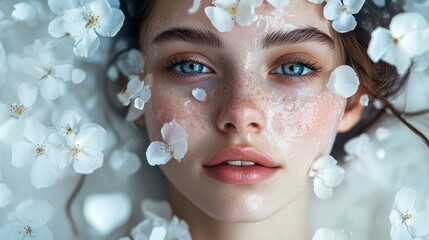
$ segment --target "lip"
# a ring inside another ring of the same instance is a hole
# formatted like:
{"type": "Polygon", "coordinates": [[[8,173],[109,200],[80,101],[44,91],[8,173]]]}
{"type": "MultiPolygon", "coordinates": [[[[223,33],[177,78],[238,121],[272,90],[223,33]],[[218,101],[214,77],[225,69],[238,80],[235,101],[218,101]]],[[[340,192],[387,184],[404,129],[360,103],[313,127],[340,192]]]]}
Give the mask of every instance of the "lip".
{"type": "Polygon", "coordinates": [[[221,182],[229,184],[256,184],[264,181],[272,177],[276,172],[280,170],[280,166],[270,159],[265,155],[250,147],[238,147],[234,146],[223,149],[217,153],[215,155],[204,167],[206,173],[211,177],[221,182]],[[247,161],[256,163],[255,165],[249,166],[234,166],[224,164],[228,161],[247,161]]]}

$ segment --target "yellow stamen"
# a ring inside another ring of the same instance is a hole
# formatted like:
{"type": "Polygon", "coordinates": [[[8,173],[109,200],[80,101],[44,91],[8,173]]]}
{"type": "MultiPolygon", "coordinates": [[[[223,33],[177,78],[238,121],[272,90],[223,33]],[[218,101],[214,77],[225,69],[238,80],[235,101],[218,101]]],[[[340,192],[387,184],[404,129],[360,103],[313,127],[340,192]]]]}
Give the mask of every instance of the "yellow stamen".
{"type": "Polygon", "coordinates": [[[12,105],[10,110],[11,114],[10,113],[10,118],[16,119],[20,119],[25,113],[27,109],[23,104],[18,105],[14,104],[15,105],[12,105]]]}
{"type": "Polygon", "coordinates": [[[238,3],[233,4],[230,8],[230,14],[235,17],[236,16],[238,15],[238,3]]]}
{"type": "Polygon", "coordinates": [[[39,156],[45,153],[45,147],[46,146],[37,144],[36,152],[38,156],[39,156]]]}
{"type": "MultiPolygon", "coordinates": [[[[87,27],[92,28],[96,27],[99,22],[100,18],[101,17],[93,15],[91,12],[88,14],[87,27]]],[[[99,28],[101,27],[99,26],[98,26],[99,28]]]]}
{"type": "Polygon", "coordinates": [[[167,144],[161,148],[161,150],[167,153],[168,153],[173,156],[174,154],[174,148],[169,144],[167,144]]]}

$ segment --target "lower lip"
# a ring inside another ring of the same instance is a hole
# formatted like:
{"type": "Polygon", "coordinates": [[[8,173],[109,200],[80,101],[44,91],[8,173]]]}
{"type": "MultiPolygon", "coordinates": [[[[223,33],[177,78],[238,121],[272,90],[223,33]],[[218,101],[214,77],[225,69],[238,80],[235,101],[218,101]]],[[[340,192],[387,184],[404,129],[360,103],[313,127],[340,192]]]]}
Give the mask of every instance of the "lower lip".
{"type": "Polygon", "coordinates": [[[224,183],[231,184],[256,184],[264,181],[272,177],[280,168],[272,168],[264,167],[259,165],[247,166],[242,167],[229,165],[216,165],[218,166],[204,167],[208,175],[213,178],[224,183]]]}

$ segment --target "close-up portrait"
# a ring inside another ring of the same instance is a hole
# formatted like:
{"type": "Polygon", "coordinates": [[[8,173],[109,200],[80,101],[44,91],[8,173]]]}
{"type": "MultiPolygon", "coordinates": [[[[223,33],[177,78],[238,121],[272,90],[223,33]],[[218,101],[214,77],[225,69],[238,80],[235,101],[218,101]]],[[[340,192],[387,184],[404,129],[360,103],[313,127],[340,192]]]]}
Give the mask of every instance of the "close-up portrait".
{"type": "Polygon", "coordinates": [[[1,0],[0,5],[0,240],[383,240],[429,240],[429,0],[1,0]]]}

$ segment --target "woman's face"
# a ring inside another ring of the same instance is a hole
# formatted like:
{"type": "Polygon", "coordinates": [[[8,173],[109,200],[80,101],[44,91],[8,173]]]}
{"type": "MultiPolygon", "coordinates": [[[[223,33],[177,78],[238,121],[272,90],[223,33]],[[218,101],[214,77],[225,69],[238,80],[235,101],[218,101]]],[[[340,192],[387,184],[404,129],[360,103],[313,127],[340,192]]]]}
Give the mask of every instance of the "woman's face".
{"type": "Polygon", "coordinates": [[[262,220],[281,210],[308,188],[311,182],[307,174],[312,162],[321,156],[329,153],[345,107],[346,100],[331,93],[326,86],[331,72],[338,66],[344,63],[341,48],[335,39],[329,23],[322,15],[322,6],[308,3],[302,0],[291,0],[286,8],[278,10],[266,3],[255,11],[260,18],[249,27],[241,27],[236,24],[231,32],[221,33],[214,28],[204,12],[204,7],[212,5],[210,0],[203,0],[200,10],[194,15],[187,14],[193,1],[177,1],[157,0],[144,30],[143,51],[147,61],[146,73],[153,73],[152,97],[147,105],[145,114],[146,124],[151,140],[162,140],[161,127],[174,119],[186,129],[189,148],[181,162],[173,160],[161,167],[169,181],[187,198],[205,213],[218,220],[235,222],[262,220]],[[205,102],[198,101],[191,95],[194,88],[204,89],[208,96],[205,102]],[[223,161],[234,161],[257,162],[254,166],[232,166],[223,161]],[[224,164],[213,166],[212,160],[220,160],[224,164]]]}

